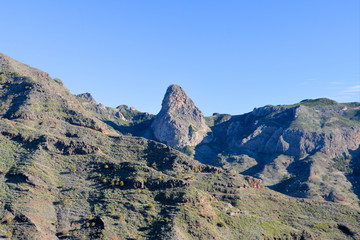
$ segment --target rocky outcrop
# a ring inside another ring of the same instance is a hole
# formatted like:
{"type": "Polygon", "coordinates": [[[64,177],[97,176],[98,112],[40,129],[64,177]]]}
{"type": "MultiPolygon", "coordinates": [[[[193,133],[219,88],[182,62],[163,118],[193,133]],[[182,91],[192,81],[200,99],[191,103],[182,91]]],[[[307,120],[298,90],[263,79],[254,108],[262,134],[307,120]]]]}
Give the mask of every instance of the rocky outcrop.
{"type": "Polygon", "coordinates": [[[261,189],[265,187],[264,186],[261,180],[250,176],[245,176],[245,179],[251,188],[261,189]]]}
{"type": "Polygon", "coordinates": [[[88,103],[93,104],[97,104],[96,100],[95,100],[91,94],[87,92],[88,93],[84,93],[76,95],[77,98],[83,99],[87,101],[88,103]]]}
{"type": "Polygon", "coordinates": [[[163,181],[150,181],[146,183],[146,186],[150,189],[163,189],[179,187],[183,187],[191,185],[189,184],[190,183],[180,179],[169,179],[171,180],[163,181]]]}
{"type": "Polygon", "coordinates": [[[155,137],[160,141],[174,147],[194,146],[201,143],[209,129],[205,123],[205,119],[201,111],[196,107],[194,103],[180,86],[176,85],[172,85],[168,88],[162,103],[162,109],[156,117],[151,127],[153,129],[155,137]]]}
{"type": "MultiPolygon", "coordinates": [[[[228,124],[224,126],[226,137],[225,142],[228,148],[235,149],[249,150],[257,153],[268,154],[284,154],[292,156],[297,156],[319,152],[326,154],[330,158],[340,157],[347,155],[359,148],[360,144],[360,126],[352,119],[346,119],[350,113],[339,112],[336,107],[327,108],[322,106],[309,107],[301,105],[293,107],[269,107],[259,108],[237,120],[230,120],[228,124]]],[[[219,138],[216,134],[215,130],[215,138],[219,138]]]]}
{"type": "Polygon", "coordinates": [[[261,125],[253,132],[248,136],[244,138],[238,138],[239,135],[230,135],[228,139],[230,139],[229,146],[233,148],[240,148],[267,154],[284,154],[294,156],[298,156],[304,154],[313,154],[317,152],[323,153],[329,156],[330,158],[341,157],[345,155],[349,155],[351,151],[358,149],[360,142],[360,128],[356,126],[340,129],[328,129],[321,131],[313,131],[297,129],[289,129],[277,128],[270,126],[261,125]]]}

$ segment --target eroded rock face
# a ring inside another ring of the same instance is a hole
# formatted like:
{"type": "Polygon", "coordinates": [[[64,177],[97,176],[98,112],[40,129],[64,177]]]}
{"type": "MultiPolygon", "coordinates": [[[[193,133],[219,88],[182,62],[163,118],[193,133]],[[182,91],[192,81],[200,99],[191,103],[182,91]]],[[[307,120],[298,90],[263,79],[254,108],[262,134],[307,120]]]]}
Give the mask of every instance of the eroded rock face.
{"type": "Polygon", "coordinates": [[[297,156],[319,152],[326,154],[329,158],[333,158],[347,156],[358,149],[360,144],[360,129],[358,124],[351,118],[346,120],[347,116],[355,115],[350,111],[358,111],[355,107],[347,113],[342,110],[339,103],[339,107],[324,107],[320,106],[310,107],[305,106],[285,107],[265,107],[256,109],[252,112],[244,115],[241,118],[228,121],[228,124],[220,125],[217,130],[213,130],[214,134],[214,139],[219,139],[219,133],[226,136],[220,144],[226,143],[228,149],[232,149],[251,150],[250,151],[263,154],[284,154],[292,156],[297,156]]]}
{"type": "Polygon", "coordinates": [[[162,103],[162,109],[156,117],[151,127],[153,129],[155,137],[160,141],[174,147],[194,146],[200,143],[204,138],[209,129],[205,123],[205,119],[201,111],[196,107],[194,103],[180,86],[176,85],[172,85],[168,88],[162,103]]]}
{"type": "Polygon", "coordinates": [[[251,188],[261,189],[265,187],[264,186],[261,180],[250,176],[245,176],[245,179],[248,183],[251,188]]]}

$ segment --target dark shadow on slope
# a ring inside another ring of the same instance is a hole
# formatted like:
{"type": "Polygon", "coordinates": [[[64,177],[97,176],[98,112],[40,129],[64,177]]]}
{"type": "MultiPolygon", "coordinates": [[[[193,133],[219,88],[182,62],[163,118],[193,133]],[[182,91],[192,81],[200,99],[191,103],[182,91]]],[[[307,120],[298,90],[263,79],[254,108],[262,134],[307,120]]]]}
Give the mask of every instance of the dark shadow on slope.
{"type": "MultiPolygon", "coordinates": [[[[295,113],[295,107],[279,110],[275,107],[265,107],[257,110],[259,113],[250,112],[242,115],[232,116],[229,120],[220,123],[211,127],[212,133],[212,139],[210,143],[205,143],[198,145],[195,149],[195,159],[200,161],[200,162],[217,166],[222,165],[218,162],[217,155],[225,150],[229,150],[234,151],[234,149],[229,149],[229,142],[239,142],[243,139],[249,136],[260,126],[269,127],[276,129],[280,128],[285,129],[289,128],[294,119],[295,113]],[[207,147],[207,151],[203,150],[207,147]],[[265,113],[261,113],[262,110],[265,113]],[[232,133],[229,133],[230,129],[232,133]]],[[[257,142],[266,142],[270,139],[272,135],[265,132],[251,139],[253,145],[257,142]],[[266,138],[265,141],[261,139],[266,138]]],[[[252,171],[254,172],[258,169],[262,168],[261,164],[252,170],[248,170],[250,175],[252,171]]],[[[260,163],[264,162],[260,158],[259,164],[260,163]]],[[[250,149],[251,151],[255,151],[257,149],[250,149]]],[[[246,143],[243,148],[247,148],[246,143]]]]}
{"type": "Polygon", "coordinates": [[[151,125],[153,121],[154,120],[146,120],[138,123],[134,123],[127,126],[128,125],[119,125],[112,121],[108,120],[104,120],[103,122],[110,126],[117,131],[125,135],[130,134],[134,136],[143,137],[147,138],[148,139],[153,140],[154,138],[153,134],[151,130],[151,125]]]}
{"type": "Polygon", "coordinates": [[[27,176],[22,173],[13,173],[9,172],[11,173],[6,174],[6,179],[7,177],[6,183],[12,183],[17,184],[24,183],[28,183],[31,185],[30,182],[27,176]]]}
{"type": "Polygon", "coordinates": [[[266,155],[268,154],[264,154],[258,153],[258,154],[247,152],[243,152],[240,154],[245,154],[249,156],[250,157],[255,159],[257,163],[256,165],[240,173],[244,175],[256,176],[256,174],[257,174],[264,170],[264,167],[268,164],[274,161],[280,154],[273,154],[270,156],[266,155]]]}
{"type": "Polygon", "coordinates": [[[194,159],[195,159],[202,163],[210,165],[219,167],[222,166],[218,158],[218,154],[221,152],[219,150],[214,148],[211,144],[200,144],[196,146],[195,150],[194,159]]]}
{"type": "Polygon", "coordinates": [[[340,224],[337,226],[340,231],[341,231],[346,235],[353,238],[354,239],[355,239],[354,237],[354,233],[346,226],[342,224],[340,224]]]}
{"type": "Polygon", "coordinates": [[[177,211],[178,211],[176,208],[172,207],[163,207],[160,212],[159,214],[161,218],[153,223],[147,230],[150,230],[148,234],[147,239],[152,240],[165,239],[164,233],[171,232],[172,222],[172,216],[175,216],[177,211]]]}
{"type": "Polygon", "coordinates": [[[279,183],[272,186],[267,186],[271,189],[290,196],[303,198],[307,196],[307,191],[310,190],[309,187],[306,182],[308,179],[310,175],[310,171],[311,163],[308,158],[301,160],[297,156],[292,163],[288,166],[287,171],[295,177],[290,177],[289,179],[285,179],[279,183]],[[299,172],[299,169],[302,169],[301,174],[300,176],[299,172]]]}
{"type": "Polygon", "coordinates": [[[157,169],[162,171],[170,169],[172,169],[176,161],[176,160],[179,156],[175,153],[173,151],[171,147],[156,143],[156,142],[149,141],[147,149],[144,151],[148,165],[151,166],[155,165],[157,169]]]}
{"type": "Polygon", "coordinates": [[[29,90],[25,88],[28,87],[32,87],[32,85],[26,82],[22,82],[18,84],[8,84],[7,90],[3,97],[1,99],[2,101],[6,101],[9,97],[9,96],[13,96],[9,108],[5,114],[4,117],[10,119],[19,118],[17,117],[22,117],[20,113],[16,114],[25,104],[28,99],[28,94],[29,90]]]}
{"type": "MultiPolygon", "coordinates": [[[[358,148],[358,149],[354,151],[350,151],[351,157],[349,164],[350,173],[346,174],[345,175],[345,176],[347,179],[352,185],[352,189],[354,193],[358,198],[360,200],[360,148],[358,148]]],[[[360,201],[359,202],[360,205],[360,201]]]]}
{"type": "Polygon", "coordinates": [[[217,155],[227,148],[226,136],[226,132],[231,122],[240,119],[242,119],[244,115],[239,115],[237,116],[231,116],[230,120],[225,121],[211,127],[210,126],[211,132],[211,140],[209,143],[207,137],[204,138],[203,142],[195,147],[195,153],[194,158],[202,163],[211,165],[215,166],[219,166],[223,165],[219,162],[217,155]]]}

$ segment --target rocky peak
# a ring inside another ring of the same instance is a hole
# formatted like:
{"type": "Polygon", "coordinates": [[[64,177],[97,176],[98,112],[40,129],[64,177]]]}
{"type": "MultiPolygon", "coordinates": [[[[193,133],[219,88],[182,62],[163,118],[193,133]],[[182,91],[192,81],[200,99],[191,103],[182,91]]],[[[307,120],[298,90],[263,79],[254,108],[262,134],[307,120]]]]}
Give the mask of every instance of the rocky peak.
{"type": "Polygon", "coordinates": [[[170,85],[167,90],[162,103],[162,111],[166,111],[171,110],[186,112],[186,109],[191,109],[195,108],[198,110],[195,105],[193,101],[189,98],[185,92],[180,86],[176,85],[170,85]]]}
{"type": "Polygon", "coordinates": [[[162,103],[162,109],[156,117],[152,125],[155,137],[160,141],[165,143],[168,145],[176,147],[183,147],[188,145],[193,146],[199,144],[204,138],[209,129],[205,123],[205,119],[201,111],[196,107],[194,103],[180,86],[176,85],[170,85],[167,90],[162,103]]]}
{"type": "Polygon", "coordinates": [[[87,92],[88,93],[84,93],[76,95],[76,97],[81,98],[79,99],[83,99],[87,101],[91,104],[97,104],[96,100],[95,100],[91,94],[87,92]]]}

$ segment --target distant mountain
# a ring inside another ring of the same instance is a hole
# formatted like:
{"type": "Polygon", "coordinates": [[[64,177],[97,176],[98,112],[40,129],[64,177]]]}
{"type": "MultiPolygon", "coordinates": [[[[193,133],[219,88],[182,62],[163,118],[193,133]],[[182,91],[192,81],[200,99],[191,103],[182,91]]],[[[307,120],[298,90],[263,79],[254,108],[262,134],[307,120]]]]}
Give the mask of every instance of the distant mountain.
{"type": "MultiPolygon", "coordinates": [[[[207,144],[199,145],[196,150],[197,154],[196,159],[229,169],[235,169],[241,173],[257,177],[263,180],[265,185],[273,189],[292,196],[359,204],[359,173],[360,163],[359,159],[360,131],[360,103],[351,103],[341,104],[329,99],[316,99],[314,100],[305,100],[300,103],[289,106],[269,106],[258,108],[247,114],[229,117],[220,123],[212,126],[213,141],[207,144]]],[[[223,116],[217,115],[207,118],[208,122],[215,121],[223,116]]]]}
{"type": "Polygon", "coordinates": [[[132,135],[144,137],[150,139],[154,139],[153,132],[151,128],[151,124],[154,120],[155,116],[151,114],[141,112],[132,107],[128,107],[127,105],[120,105],[115,108],[107,107],[101,104],[97,103],[90,93],[76,95],[76,96],[82,105],[95,117],[105,123],[108,127],[113,129],[118,132],[125,135],[132,135]]]}
{"type": "Polygon", "coordinates": [[[218,114],[205,118],[181,87],[174,85],[170,86],[164,98],[162,109],[157,116],[141,112],[124,104],[114,109],[100,104],[88,93],[75,96],[68,91],[59,79],[53,79],[46,73],[0,54],[0,239],[7,239],[239,239],[360,239],[360,212],[357,195],[359,170],[358,157],[358,142],[359,103],[342,104],[326,99],[310,100],[291,106],[268,106],[243,115],[236,116],[218,114]]]}

